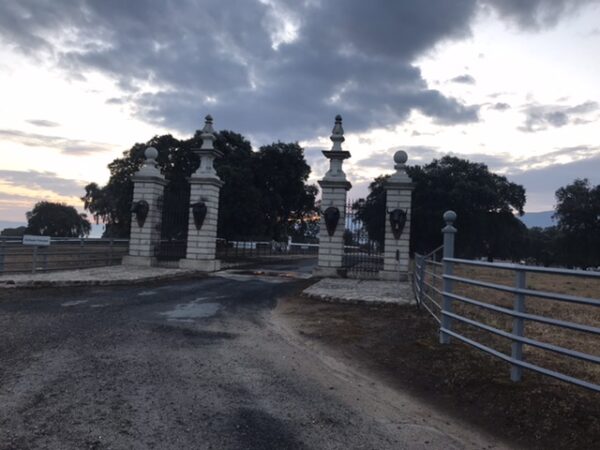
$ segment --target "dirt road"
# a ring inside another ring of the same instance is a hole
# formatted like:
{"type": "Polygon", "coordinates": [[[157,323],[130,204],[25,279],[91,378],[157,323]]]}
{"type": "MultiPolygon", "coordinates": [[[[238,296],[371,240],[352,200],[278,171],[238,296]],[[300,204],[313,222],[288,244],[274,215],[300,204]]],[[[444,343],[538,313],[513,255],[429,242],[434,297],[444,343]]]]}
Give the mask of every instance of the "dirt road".
{"type": "Polygon", "coordinates": [[[303,282],[286,277],[231,275],[133,288],[87,288],[60,290],[0,291],[0,448],[113,449],[171,448],[336,449],[501,448],[490,439],[427,408],[406,395],[394,391],[331,355],[307,347],[273,313],[277,298],[298,289],[303,282]]]}

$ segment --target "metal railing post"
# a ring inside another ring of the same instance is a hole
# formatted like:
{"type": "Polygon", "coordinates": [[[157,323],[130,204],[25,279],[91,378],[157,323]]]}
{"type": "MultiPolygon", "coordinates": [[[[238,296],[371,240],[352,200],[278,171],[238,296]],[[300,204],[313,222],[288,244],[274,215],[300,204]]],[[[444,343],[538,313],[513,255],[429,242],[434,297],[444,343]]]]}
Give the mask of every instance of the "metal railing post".
{"type": "Polygon", "coordinates": [[[4,271],[4,267],[5,249],[5,240],[4,238],[0,238],[0,273],[1,275],[4,271]]]}
{"type": "Polygon", "coordinates": [[[419,299],[419,303],[423,302],[422,301],[423,291],[424,287],[425,267],[425,258],[423,255],[419,255],[419,261],[420,261],[418,269],[419,271],[419,281],[418,285],[419,299]]]}
{"type": "Polygon", "coordinates": [[[108,265],[111,266],[113,265],[114,261],[114,238],[110,238],[109,249],[109,260],[108,265]]]}
{"type": "Polygon", "coordinates": [[[36,273],[37,261],[38,248],[37,246],[33,246],[32,249],[32,269],[31,273],[34,274],[36,273]]]}
{"type": "MultiPolygon", "coordinates": [[[[455,235],[457,231],[453,224],[456,219],[456,213],[453,211],[446,211],[442,216],[447,225],[442,229],[443,237],[443,275],[453,275],[453,263],[446,260],[446,258],[454,258],[454,253],[455,235]]],[[[451,319],[442,313],[446,312],[452,312],[452,300],[446,293],[452,294],[453,290],[453,281],[444,277],[443,282],[443,291],[441,328],[451,331],[452,323],[451,319]]],[[[450,344],[450,336],[440,329],[440,344],[450,344]]]]}
{"type": "Polygon", "coordinates": [[[83,261],[83,255],[84,239],[82,238],[80,238],[79,255],[79,260],[81,264],[83,261]]]}
{"type": "MultiPolygon", "coordinates": [[[[511,354],[512,358],[522,362],[523,359],[523,342],[513,341],[511,347],[511,354]]],[[[524,335],[524,319],[517,317],[513,317],[512,333],[515,335],[521,337],[524,335]]],[[[525,312],[525,295],[521,293],[517,293],[514,302],[513,308],[515,312],[525,312]]],[[[516,272],[516,289],[526,289],[526,271],[519,268],[516,272]]],[[[521,381],[522,375],[522,368],[516,365],[512,365],[510,374],[512,381],[516,382],[521,381]]]]}
{"type": "Polygon", "coordinates": [[[48,271],[48,247],[41,249],[42,253],[42,260],[43,270],[44,272],[48,271]]]}

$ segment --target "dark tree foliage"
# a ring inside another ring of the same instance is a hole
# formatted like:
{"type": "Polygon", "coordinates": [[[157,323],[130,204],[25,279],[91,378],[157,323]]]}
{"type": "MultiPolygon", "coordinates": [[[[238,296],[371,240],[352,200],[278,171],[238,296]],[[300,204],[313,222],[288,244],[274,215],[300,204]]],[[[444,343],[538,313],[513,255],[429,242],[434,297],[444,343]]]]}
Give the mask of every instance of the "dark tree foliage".
{"type": "Polygon", "coordinates": [[[266,234],[277,240],[286,240],[292,224],[299,222],[304,223],[306,218],[314,214],[314,205],[317,188],[306,184],[310,171],[310,167],[305,161],[302,148],[296,143],[286,143],[278,142],[260,148],[254,159],[254,170],[256,184],[261,194],[260,199],[260,209],[264,217],[266,228],[266,234]]]}
{"type": "Polygon", "coordinates": [[[555,195],[557,202],[554,217],[557,221],[557,229],[559,233],[557,241],[562,263],[568,266],[588,267],[600,265],[600,185],[592,186],[588,179],[576,179],[573,183],[557,190],[555,195]]]}
{"type": "Polygon", "coordinates": [[[21,227],[11,228],[7,228],[3,229],[0,233],[0,236],[11,237],[20,237],[24,235],[27,227],[23,226],[19,226],[21,227]]]}
{"type": "Polygon", "coordinates": [[[538,265],[542,265],[548,267],[562,264],[562,256],[558,244],[561,240],[561,232],[555,227],[549,227],[545,228],[537,227],[533,227],[527,231],[527,237],[525,249],[525,256],[528,263],[538,265]]]}
{"type": "MultiPolygon", "coordinates": [[[[411,251],[428,252],[441,244],[442,240],[443,213],[450,209],[457,213],[458,219],[455,225],[459,231],[456,242],[456,252],[462,256],[484,256],[490,259],[496,257],[517,259],[521,256],[526,227],[514,216],[514,212],[522,215],[525,202],[525,191],[522,186],[509,182],[505,177],[489,172],[486,165],[454,157],[447,156],[423,166],[411,166],[406,168],[414,183],[411,222],[411,251]]],[[[384,223],[387,218],[385,207],[385,192],[383,187],[387,177],[378,177],[370,186],[370,193],[364,202],[353,205],[359,217],[366,225],[370,238],[383,243],[384,223]]]]}
{"type": "MultiPolygon", "coordinates": [[[[216,160],[215,166],[217,173],[224,183],[220,193],[220,203],[218,223],[219,237],[230,239],[269,238],[283,239],[296,222],[303,223],[303,218],[314,212],[314,200],[317,187],[305,185],[311,168],[305,162],[302,148],[295,144],[278,143],[260,148],[258,152],[253,151],[250,143],[242,135],[229,131],[221,131],[216,134],[215,148],[223,152],[223,158],[216,160]]],[[[192,139],[178,140],[169,135],[156,137],[144,144],[136,144],[120,158],[113,161],[109,166],[111,176],[106,186],[101,188],[94,183],[86,185],[86,195],[82,198],[85,206],[96,218],[106,222],[105,236],[128,237],[131,217],[130,209],[133,192],[132,177],[142,164],[144,151],[149,145],[158,149],[157,163],[168,182],[165,190],[162,229],[162,239],[184,239],[187,234],[187,216],[189,212],[189,184],[187,180],[198,166],[199,162],[192,149],[201,147],[201,134],[198,130],[192,139]]],[[[194,202],[200,199],[190,199],[194,202]]]]}
{"type": "Polygon", "coordinates": [[[55,237],[83,237],[88,235],[91,229],[91,225],[87,219],[85,214],[79,214],[74,207],[61,203],[56,203],[44,201],[36,203],[32,211],[26,212],[26,217],[28,221],[28,225],[25,233],[55,237]]]}
{"type": "MultiPolygon", "coordinates": [[[[220,193],[220,204],[218,224],[218,233],[220,237],[231,239],[266,236],[266,227],[260,209],[260,191],[255,182],[254,163],[255,156],[250,142],[241,135],[230,131],[223,131],[218,134],[214,146],[224,154],[223,158],[216,161],[215,166],[218,175],[224,183],[220,193]]],[[[196,137],[199,141],[199,131],[196,137]]]]}

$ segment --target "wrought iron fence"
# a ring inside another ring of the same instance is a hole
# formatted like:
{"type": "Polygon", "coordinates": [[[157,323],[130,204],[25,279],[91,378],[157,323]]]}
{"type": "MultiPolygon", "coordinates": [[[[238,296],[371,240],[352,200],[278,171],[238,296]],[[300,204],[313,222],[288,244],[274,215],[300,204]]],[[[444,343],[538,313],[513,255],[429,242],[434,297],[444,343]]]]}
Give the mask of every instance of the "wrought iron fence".
{"type": "Polygon", "coordinates": [[[351,200],[347,202],[346,209],[344,235],[344,252],[342,264],[348,277],[364,278],[377,277],[379,271],[383,269],[383,238],[381,242],[370,238],[366,225],[357,214],[357,209],[359,202],[351,200]]]}
{"type": "Polygon", "coordinates": [[[444,245],[425,255],[416,254],[413,284],[417,304],[425,309],[440,326],[440,343],[447,344],[454,338],[510,364],[510,376],[513,381],[520,381],[525,369],[595,391],[600,393],[600,384],[571,375],[526,361],[523,353],[524,345],[560,356],[596,365],[600,364],[600,356],[574,349],[572,344],[582,341],[587,336],[600,336],[600,328],[595,325],[584,324],[552,317],[539,311],[527,312],[528,298],[540,299],[545,302],[560,302],[554,304],[582,305],[589,309],[587,315],[600,305],[600,299],[527,288],[528,274],[543,274],[554,277],[574,277],[600,281],[600,273],[587,271],[468,260],[454,257],[454,234],[457,230],[452,226],[455,216],[445,213],[444,217],[447,222],[444,232],[444,245]],[[571,334],[560,345],[525,336],[526,323],[534,323],[583,334],[577,335],[571,334]],[[514,287],[468,276],[457,276],[453,271],[460,266],[470,268],[485,268],[493,274],[509,272],[514,273],[514,287]],[[510,355],[482,342],[479,338],[467,337],[464,332],[475,329],[485,336],[494,335],[511,343],[510,355]],[[481,290],[501,292],[512,297],[512,308],[481,299],[474,298],[481,290]],[[511,330],[507,331],[483,321],[482,317],[487,314],[507,317],[511,322],[511,330]],[[474,287],[471,294],[458,293],[458,287],[474,287]],[[444,257],[438,260],[441,251],[444,257]]]}
{"type": "Polygon", "coordinates": [[[175,180],[170,180],[165,188],[162,201],[161,232],[161,239],[154,249],[155,257],[160,261],[176,261],[186,257],[187,240],[189,223],[190,205],[190,189],[189,182],[184,179],[177,179],[175,180]]]}
{"type": "Polygon", "coordinates": [[[127,254],[129,241],[125,239],[62,238],[50,238],[50,246],[24,246],[21,238],[0,237],[0,274],[27,272],[32,273],[50,271],[97,267],[120,264],[123,256],[127,254]]]}

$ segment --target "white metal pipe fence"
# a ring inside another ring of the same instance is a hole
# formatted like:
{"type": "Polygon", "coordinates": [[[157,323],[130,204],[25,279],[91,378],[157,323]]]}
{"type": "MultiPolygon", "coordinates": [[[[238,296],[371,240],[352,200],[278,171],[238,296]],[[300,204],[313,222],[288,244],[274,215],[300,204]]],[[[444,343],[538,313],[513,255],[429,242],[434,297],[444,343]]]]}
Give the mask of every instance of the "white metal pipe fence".
{"type": "Polygon", "coordinates": [[[27,272],[35,273],[40,272],[96,267],[120,264],[123,256],[127,254],[129,239],[66,238],[51,238],[48,246],[23,245],[21,237],[0,237],[0,274],[27,272]]]}
{"type": "Polygon", "coordinates": [[[454,235],[456,231],[452,225],[457,215],[445,213],[444,218],[447,224],[444,230],[444,245],[425,255],[415,254],[415,269],[413,273],[413,287],[417,303],[425,309],[440,325],[440,343],[447,344],[454,338],[506,362],[511,366],[510,376],[513,381],[521,381],[522,370],[526,369],[598,392],[600,387],[597,380],[593,381],[586,380],[526,361],[523,354],[523,346],[530,346],[558,355],[593,364],[600,364],[600,356],[576,350],[566,345],[559,345],[525,336],[526,323],[533,322],[580,333],[579,339],[585,339],[586,335],[600,336],[600,327],[550,317],[544,314],[527,312],[527,299],[532,298],[596,308],[600,307],[600,299],[527,288],[528,273],[544,274],[554,276],[564,276],[600,280],[600,273],[587,271],[468,260],[454,257],[454,235]],[[490,269],[493,273],[509,271],[514,273],[514,287],[454,274],[456,265],[490,269]],[[456,293],[454,288],[459,285],[483,288],[513,296],[513,304],[510,308],[456,293]],[[509,355],[464,334],[457,329],[456,324],[461,324],[509,340],[511,344],[511,351],[509,355]],[[470,307],[475,311],[484,311],[512,318],[511,332],[482,322],[469,313],[469,317],[453,310],[460,304],[470,307]],[[441,251],[444,258],[438,259],[441,251]]]}

